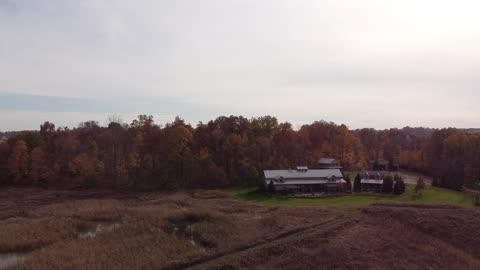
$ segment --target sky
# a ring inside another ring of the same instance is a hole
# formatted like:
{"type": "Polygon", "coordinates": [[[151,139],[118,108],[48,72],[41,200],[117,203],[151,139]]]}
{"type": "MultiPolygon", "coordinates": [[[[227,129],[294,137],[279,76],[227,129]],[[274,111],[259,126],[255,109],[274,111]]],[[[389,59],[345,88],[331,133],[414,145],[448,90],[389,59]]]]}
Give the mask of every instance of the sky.
{"type": "Polygon", "coordinates": [[[30,129],[36,129],[46,120],[58,125],[76,127],[80,121],[95,120],[104,125],[114,114],[129,123],[137,114],[151,114],[159,124],[174,120],[176,114],[192,124],[213,119],[221,115],[241,115],[250,118],[269,114],[297,126],[319,120],[331,121],[354,128],[372,127],[378,129],[407,126],[480,128],[480,49],[480,1],[405,0],[401,1],[365,0],[113,0],[0,0],[0,131],[30,129]]]}

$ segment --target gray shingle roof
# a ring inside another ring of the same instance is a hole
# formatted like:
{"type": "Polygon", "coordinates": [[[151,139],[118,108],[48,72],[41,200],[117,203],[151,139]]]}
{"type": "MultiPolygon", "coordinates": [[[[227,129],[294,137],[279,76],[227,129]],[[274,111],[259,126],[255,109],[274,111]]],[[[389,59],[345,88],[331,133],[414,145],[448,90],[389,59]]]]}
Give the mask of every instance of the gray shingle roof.
{"type": "Polygon", "coordinates": [[[311,180],[288,180],[281,182],[274,182],[275,185],[300,185],[319,184],[331,184],[345,183],[347,182],[343,179],[339,178],[334,181],[329,181],[325,179],[323,180],[315,180],[317,179],[311,180]]]}
{"type": "Polygon", "coordinates": [[[361,179],[361,183],[364,184],[377,184],[381,185],[383,184],[383,180],[369,179],[361,179]]]}
{"type": "Polygon", "coordinates": [[[331,169],[313,170],[311,169],[307,171],[287,170],[265,170],[264,173],[266,179],[278,179],[282,177],[285,179],[312,179],[329,178],[332,176],[339,178],[343,178],[342,172],[338,169],[331,169]]]}

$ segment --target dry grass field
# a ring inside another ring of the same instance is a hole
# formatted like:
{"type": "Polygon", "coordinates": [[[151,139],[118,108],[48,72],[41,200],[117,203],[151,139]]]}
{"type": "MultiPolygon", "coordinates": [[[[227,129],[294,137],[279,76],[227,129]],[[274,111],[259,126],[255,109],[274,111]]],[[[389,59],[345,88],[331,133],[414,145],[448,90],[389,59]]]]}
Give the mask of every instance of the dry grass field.
{"type": "Polygon", "coordinates": [[[445,206],[377,205],[362,208],[306,207],[287,207],[260,205],[233,198],[221,191],[204,191],[171,193],[139,193],[72,191],[50,191],[31,189],[5,189],[0,191],[0,269],[225,269],[480,269],[480,210],[445,206]]]}

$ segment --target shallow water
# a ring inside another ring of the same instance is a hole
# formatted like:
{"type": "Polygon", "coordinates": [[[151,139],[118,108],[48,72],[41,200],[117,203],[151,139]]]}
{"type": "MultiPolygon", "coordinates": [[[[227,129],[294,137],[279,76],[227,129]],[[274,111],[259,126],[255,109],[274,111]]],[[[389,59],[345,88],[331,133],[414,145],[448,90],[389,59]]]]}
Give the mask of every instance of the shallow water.
{"type": "Polygon", "coordinates": [[[19,264],[23,263],[27,255],[26,253],[3,253],[5,254],[0,254],[0,269],[4,269],[15,266],[19,264]]]}
{"type": "Polygon", "coordinates": [[[185,232],[187,235],[187,230],[189,235],[190,235],[190,239],[189,240],[192,245],[195,246],[197,245],[197,242],[194,236],[194,231],[193,226],[189,225],[189,227],[188,225],[185,232]]]}
{"type": "Polygon", "coordinates": [[[181,229],[178,225],[174,224],[171,224],[171,228],[167,230],[170,231],[174,237],[187,239],[191,244],[193,246],[195,246],[200,245],[195,237],[195,233],[194,229],[192,225],[188,225],[183,229],[181,229]]]}
{"type": "Polygon", "coordinates": [[[118,223],[104,224],[106,223],[97,223],[95,227],[94,228],[81,233],[80,233],[78,237],[81,239],[92,239],[96,237],[97,235],[102,233],[114,231],[116,229],[120,226],[118,223]]]}
{"type": "Polygon", "coordinates": [[[172,226],[174,226],[173,229],[173,236],[177,236],[176,235],[179,230],[179,227],[175,225],[172,226]]]}

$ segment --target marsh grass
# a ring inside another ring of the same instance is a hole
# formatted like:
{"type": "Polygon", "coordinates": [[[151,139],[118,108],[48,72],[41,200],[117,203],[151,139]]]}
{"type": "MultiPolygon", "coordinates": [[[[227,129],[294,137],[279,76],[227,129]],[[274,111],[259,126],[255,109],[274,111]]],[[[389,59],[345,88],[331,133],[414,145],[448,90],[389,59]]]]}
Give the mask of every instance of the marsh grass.
{"type": "MultiPolygon", "coordinates": [[[[235,254],[244,251],[254,256],[245,261],[240,259],[245,269],[253,267],[273,254],[278,254],[278,263],[289,263],[297,248],[314,250],[313,257],[323,253],[311,247],[323,246],[350,226],[344,220],[355,220],[361,224],[373,221],[359,217],[381,215],[386,220],[405,215],[404,209],[389,216],[386,211],[374,212],[363,212],[355,208],[301,207],[281,207],[248,202],[225,195],[218,195],[219,191],[200,194],[203,191],[170,193],[148,193],[121,199],[108,197],[88,199],[84,198],[59,201],[49,192],[45,198],[35,192],[29,193],[25,191],[22,199],[16,205],[22,208],[21,215],[0,220],[0,254],[26,254],[16,269],[181,269],[181,266],[198,265],[214,258],[235,254]],[[317,226],[332,221],[337,224],[335,228],[317,226]],[[261,245],[268,245],[267,253],[262,253],[261,245]],[[91,237],[79,236],[94,231],[95,235],[91,237]],[[309,230],[308,234],[302,234],[304,230],[309,230]],[[318,227],[321,231],[310,229],[318,227]]],[[[438,232],[448,231],[472,215],[472,210],[444,209],[449,215],[436,217],[431,224],[414,228],[422,231],[436,225],[438,232]]],[[[478,231],[475,226],[478,220],[474,219],[466,230],[455,236],[463,241],[454,242],[458,249],[478,247],[473,232],[478,231]]],[[[13,200],[7,191],[0,190],[0,202],[13,200]]],[[[417,214],[414,219],[423,224],[422,214],[417,214]]],[[[275,200],[285,201],[280,198],[269,198],[275,200]]],[[[450,241],[448,237],[441,240],[450,241]]]]}

